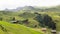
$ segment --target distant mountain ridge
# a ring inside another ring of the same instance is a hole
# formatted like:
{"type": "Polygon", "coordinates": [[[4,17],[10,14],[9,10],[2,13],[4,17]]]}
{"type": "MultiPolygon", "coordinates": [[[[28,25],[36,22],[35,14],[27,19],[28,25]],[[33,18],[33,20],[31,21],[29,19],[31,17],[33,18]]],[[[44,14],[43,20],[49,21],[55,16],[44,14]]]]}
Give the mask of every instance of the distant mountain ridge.
{"type": "Polygon", "coordinates": [[[53,7],[49,8],[43,7],[39,7],[29,6],[26,6],[22,7],[18,7],[15,9],[6,9],[3,11],[22,11],[20,10],[25,11],[44,11],[42,12],[47,11],[60,11],[60,6],[53,7]]]}

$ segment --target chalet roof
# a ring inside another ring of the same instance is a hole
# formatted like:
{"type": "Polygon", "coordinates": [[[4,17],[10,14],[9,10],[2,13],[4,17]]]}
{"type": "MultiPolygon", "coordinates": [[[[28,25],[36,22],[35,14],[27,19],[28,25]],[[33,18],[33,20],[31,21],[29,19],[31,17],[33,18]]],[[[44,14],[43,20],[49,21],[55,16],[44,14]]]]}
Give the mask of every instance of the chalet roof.
{"type": "Polygon", "coordinates": [[[46,28],[42,28],[42,30],[48,30],[46,28]]]}
{"type": "Polygon", "coordinates": [[[17,22],[15,21],[10,21],[13,22],[17,22]]]}
{"type": "Polygon", "coordinates": [[[56,32],[56,30],[51,30],[51,32],[56,32]]]}

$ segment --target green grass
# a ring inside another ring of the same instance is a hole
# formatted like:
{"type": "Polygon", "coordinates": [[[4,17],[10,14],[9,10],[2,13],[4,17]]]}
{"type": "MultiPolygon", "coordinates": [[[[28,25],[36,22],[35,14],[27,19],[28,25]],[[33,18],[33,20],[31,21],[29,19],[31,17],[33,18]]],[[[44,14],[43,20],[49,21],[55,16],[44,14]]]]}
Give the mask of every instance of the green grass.
{"type": "Polygon", "coordinates": [[[0,26],[1,24],[0,29],[0,34],[44,34],[41,32],[39,32],[31,28],[29,28],[25,26],[18,24],[12,24],[7,22],[1,21],[0,22],[0,26]],[[5,27],[3,28],[7,30],[5,31],[3,31],[1,26],[5,27]]]}

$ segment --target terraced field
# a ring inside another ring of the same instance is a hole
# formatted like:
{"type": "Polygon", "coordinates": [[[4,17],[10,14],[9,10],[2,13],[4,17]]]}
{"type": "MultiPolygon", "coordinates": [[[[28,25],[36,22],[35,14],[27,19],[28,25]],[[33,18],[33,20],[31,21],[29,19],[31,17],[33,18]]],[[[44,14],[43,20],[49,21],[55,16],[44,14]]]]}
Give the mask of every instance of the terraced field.
{"type": "Polygon", "coordinates": [[[44,34],[41,32],[37,32],[39,31],[34,30],[31,28],[29,28],[25,26],[18,24],[12,24],[7,22],[1,21],[0,22],[0,34],[44,34]]]}

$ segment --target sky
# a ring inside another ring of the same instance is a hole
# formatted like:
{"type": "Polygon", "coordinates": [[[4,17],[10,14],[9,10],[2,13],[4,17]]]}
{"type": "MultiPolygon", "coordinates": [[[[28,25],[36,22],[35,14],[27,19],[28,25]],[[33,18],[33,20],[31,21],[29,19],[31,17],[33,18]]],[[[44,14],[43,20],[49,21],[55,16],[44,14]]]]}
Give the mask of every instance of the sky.
{"type": "Polygon", "coordinates": [[[6,8],[11,9],[13,9],[18,7],[29,6],[33,6],[44,7],[48,7],[60,5],[60,0],[0,0],[0,10],[2,10],[6,8]]]}

